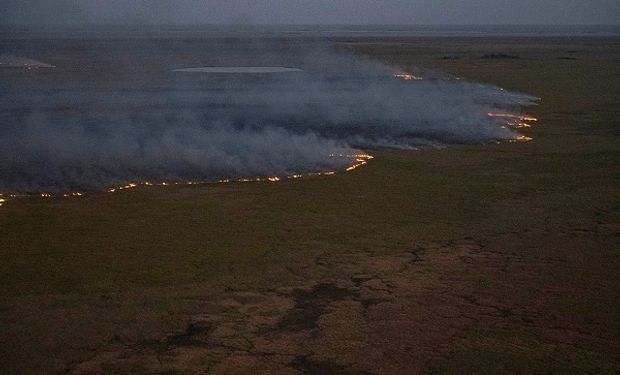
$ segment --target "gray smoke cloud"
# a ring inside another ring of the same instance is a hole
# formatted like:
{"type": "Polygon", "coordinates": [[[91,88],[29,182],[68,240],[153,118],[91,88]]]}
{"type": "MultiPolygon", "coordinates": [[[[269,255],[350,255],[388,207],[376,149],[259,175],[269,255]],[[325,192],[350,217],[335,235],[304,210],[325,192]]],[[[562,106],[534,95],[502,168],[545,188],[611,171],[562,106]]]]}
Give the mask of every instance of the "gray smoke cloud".
{"type": "Polygon", "coordinates": [[[142,41],[129,41],[130,46],[117,41],[91,42],[86,50],[81,40],[65,47],[62,53],[53,50],[40,54],[51,58],[54,69],[3,69],[0,73],[5,94],[0,99],[0,190],[6,192],[89,190],[136,181],[205,181],[223,178],[281,175],[340,169],[352,162],[332,154],[356,154],[358,150],[380,147],[412,148],[451,143],[486,142],[501,139],[514,139],[518,134],[504,126],[504,120],[487,116],[490,111],[514,111],[535,101],[531,96],[508,92],[492,86],[444,78],[404,81],[393,77],[398,69],[346,52],[327,48],[321,43],[268,43],[255,41],[216,42],[200,47],[193,42],[175,43],[168,48],[142,41]],[[232,65],[283,66],[302,70],[271,74],[225,74],[191,73],[173,70],[199,66],[232,65]]]}

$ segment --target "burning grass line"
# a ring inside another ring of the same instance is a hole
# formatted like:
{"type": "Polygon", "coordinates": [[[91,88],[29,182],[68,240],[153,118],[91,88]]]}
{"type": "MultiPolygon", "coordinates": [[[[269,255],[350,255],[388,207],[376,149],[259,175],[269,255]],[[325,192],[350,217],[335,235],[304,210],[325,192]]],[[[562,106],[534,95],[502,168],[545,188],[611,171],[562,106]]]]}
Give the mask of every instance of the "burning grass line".
{"type": "MultiPolygon", "coordinates": [[[[294,174],[282,176],[274,176],[246,178],[239,178],[235,179],[227,178],[214,181],[196,181],[154,182],[148,181],[128,183],[124,185],[107,188],[102,192],[114,193],[126,190],[133,189],[143,186],[147,187],[164,186],[199,185],[204,185],[228,183],[265,182],[277,182],[315,176],[332,176],[338,173],[335,171],[322,171],[320,172],[311,172],[304,174],[294,174]]],[[[340,154],[330,154],[329,157],[337,157],[350,159],[355,161],[355,163],[344,169],[343,172],[348,172],[368,163],[368,161],[374,158],[371,154],[354,154],[350,155],[340,154]]],[[[28,197],[55,198],[78,198],[86,196],[85,192],[74,191],[65,193],[55,194],[44,192],[33,194],[25,194],[19,196],[28,197]]],[[[6,203],[5,195],[0,194],[0,207],[6,203]]],[[[16,198],[17,194],[10,194],[10,198],[16,198]]]]}

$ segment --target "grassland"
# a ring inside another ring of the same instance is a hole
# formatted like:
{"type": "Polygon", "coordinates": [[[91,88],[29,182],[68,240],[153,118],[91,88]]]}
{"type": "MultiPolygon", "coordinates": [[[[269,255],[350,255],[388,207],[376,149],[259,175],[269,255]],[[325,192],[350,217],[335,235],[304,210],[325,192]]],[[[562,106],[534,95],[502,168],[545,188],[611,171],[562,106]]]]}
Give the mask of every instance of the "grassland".
{"type": "Polygon", "coordinates": [[[541,105],[527,109],[541,121],[526,134],[535,139],[528,143],[459,146],[420,152],[374,150],[375,159],[367,166],[345,174],[274,183],[239,183],[205,186],[142,188],[111,194],[93,194],[80,199],[13,199],[0,209],[0,363],[1,373],[222,373],[617,373],[620,369],[620,271],[620,134],[618,120],[620,113],[620,42],[616,39],[482,39],[409,38],[337,40],[334,44],[409,69],[420,66],[542,97],[541,105]],[[481,58],[495,53],[519,58],[481,58]]]}

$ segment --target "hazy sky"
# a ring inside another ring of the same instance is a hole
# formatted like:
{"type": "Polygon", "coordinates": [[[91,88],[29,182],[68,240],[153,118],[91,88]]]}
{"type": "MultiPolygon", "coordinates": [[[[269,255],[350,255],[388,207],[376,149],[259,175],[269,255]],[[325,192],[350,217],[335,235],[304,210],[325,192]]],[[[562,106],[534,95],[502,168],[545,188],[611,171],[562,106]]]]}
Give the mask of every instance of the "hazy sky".
{"type": "Polygon", "coordinates": [[[73,24],[96,23],[156,23],[189,24],[203,23],[216,24],[620,24],[620,0],[374,0],[170,0],[0,0],[0,24],[73,24]]]}

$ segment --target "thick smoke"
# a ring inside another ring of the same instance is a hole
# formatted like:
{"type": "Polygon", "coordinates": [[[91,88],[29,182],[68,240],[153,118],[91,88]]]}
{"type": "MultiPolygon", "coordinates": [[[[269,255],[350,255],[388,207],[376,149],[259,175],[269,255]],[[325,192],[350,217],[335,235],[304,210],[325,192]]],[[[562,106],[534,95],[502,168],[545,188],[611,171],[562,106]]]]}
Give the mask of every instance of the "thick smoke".
{"type": "Polygon", "coordinates": [[[488,117],[487,112],[513,110],[532,103],[533,97],[507,92],[491,86],[449,79],[401,80],[394,77],[395,68],[314,43],[289,45],[278,43],[239,42],[211,43],[199,51],[185,45],[154,49],[134,41],[129,45],[100,41],[87,47],[73,44],[57,56],[51,50],[44,53],[57,68],[38,71],[3,69],[0,73],[5,94],[0,99],[0,191],[16,192],[87,190],[136,181],[201,181],[232,177],[283,175],[342,168],[351,161],[330,154],[355,154],[360,149],[380,147],[411,148],[435,144],[479,142],[515,138],[516,133],[504,127],[501,119],[488,117]],[[191,73],[173,70],[199,66],[248,66],[285,66],[302,70],[276,74],[225,74],[191,73]]]}

